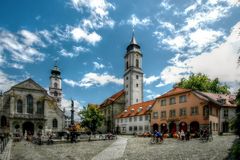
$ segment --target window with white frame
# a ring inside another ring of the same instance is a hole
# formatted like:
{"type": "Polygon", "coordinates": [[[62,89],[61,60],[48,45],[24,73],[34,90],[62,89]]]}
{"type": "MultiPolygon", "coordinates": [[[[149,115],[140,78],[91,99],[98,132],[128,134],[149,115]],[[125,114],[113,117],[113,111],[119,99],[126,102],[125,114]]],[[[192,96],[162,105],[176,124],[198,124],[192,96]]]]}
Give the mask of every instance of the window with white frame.
{"type": "Polygon", "coordinates": [[[186,108],[180,108],[179,112],[179,116],[186,116],[186,108]]]}
{"type": "Polygon", "coordinates": [[[162,99],[161,102],[161,106],[166,106],[166,99],[162,99]]]}
{"type": "Polygon", "coordinates": [[[169,103],[170,105],[175,104],[176,104],[176,100],[175,97],[171,97],[169,103]]]}
{"type": "Polygon", "coordinates": [[[135,115],[134,119],[135,123],[137,121],[137,117],[135,115]]]}
{"type": "Polygon", "coordinates": [[[139,116],[139,121],[142,121],[143,119],[143,117],[141,116],[139,116]]]}
{"type": "Polygon", "coordinates": [[[153,112],[153,119],[157,119],[158,117],[158,112],[153,112]]]}
{"type": "Polygon", "coordinates": [[[191,107],[191,115],[198,115],[198,107],[196,105],[195,107],[191,107]]]}
{"type": "Polygon", "coordinates": [[[187,96],[186,95],[182,95],[180,96],[179,97],[179,103],[183,103],[187,101],[187,96]]]}

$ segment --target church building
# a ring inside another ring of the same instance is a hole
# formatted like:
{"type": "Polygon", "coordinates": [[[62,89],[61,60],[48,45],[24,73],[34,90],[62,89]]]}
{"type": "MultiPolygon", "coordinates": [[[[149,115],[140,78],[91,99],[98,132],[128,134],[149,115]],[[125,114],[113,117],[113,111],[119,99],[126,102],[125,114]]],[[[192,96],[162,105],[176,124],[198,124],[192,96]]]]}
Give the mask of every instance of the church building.
{"type": "Polygon", "coordinates": [[[117,115],[118,115],[126,110],[129,106],[143,102],[143,80],[142,59],[142,53],[134,35],[135,34],[133,34],[130,42],[126,49],[126,52],[124,56],[124,60],[125,66],[123,78],[124,79],[124,83],[123,90],[120,91],[116,93],[104,100],[104,101],[99,107],[102,112],[104,116],[104,122],[103,126],[99,129],[99,131],[104,132],[118,132],[118,130],[115,122],[117,115]]]}
{"type": "Polygon", "coordinates": [[[62,92],[61,83],[61,73],[58,67],[55,65],[51,71],[49,91],[50,93],[37,83],[30,78],[13,86],[7,91],[0,95],[0,134],[9,134],[14,135],[18,134],[22,135],[27,134],[35,135],[39,133],[56,132],[63,131],[64,125],[64,112],[60,109],[61,105],[62,92]]]}

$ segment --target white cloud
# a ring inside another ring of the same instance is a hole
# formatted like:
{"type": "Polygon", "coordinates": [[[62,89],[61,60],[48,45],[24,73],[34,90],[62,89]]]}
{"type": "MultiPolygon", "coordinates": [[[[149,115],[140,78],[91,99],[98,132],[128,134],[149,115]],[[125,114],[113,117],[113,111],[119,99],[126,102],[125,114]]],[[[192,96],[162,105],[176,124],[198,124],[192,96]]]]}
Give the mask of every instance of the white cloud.
{"type": "Polygon", "coordinates": [[[168,0],[163,0],[160,5],[162,7],[166,10],[168,10],[172,8],[173,6],[171,3],[170,5],[168,0]]]}
{"type": "Polygon", "coordinates": [[[49,32],[51,31],[49,31],[45,29],[40,31],[39,30],[38,35],[39,35],[43,37],[48,43],[53,44],[51,43],[56,44],[59,42],[54,38],[53,39],[53,34],[49,32]]]}
{"type": "Polygon", "coordinates": [[[216,31],[209,29],[204,29],[206,30],[201,29],[197,29],[196,31],[189,34],[190,44],[191,48],[192,47],[198,48],[198,50],[202,50],[202,48],[209,46],[209,44],[216,42],[218,39],[224,35],[221,31],[216,31]]]}
{"type": "Polygon", "coordinates": [[[0,38],[1,36],[0,43],[0,49],[2,54],[6,54],[6,52],[9,52],[11,55],[11,60],[14,61],[24,63],[32,63],[38,61],[43,61],[45,56],[45,55],[37,50],[38,49],[33,48],[33,44],[35,44],[37,46],[43,47],[43,44],[39,38],[35,36],[35,34],[25,30],[20,31],[20,35],[23,35],[21,36],[15,35],[7,30],[2,28],[0,28],[0,38]],[[20,41],[22,40],[23,42],[20,41]]]}
{"type": "Polygon", "coordinates": [[[73,46],[73,51],[77,53],[82,53],[90,51],[88,50],[90,49],[80,46],[73,46]]]}
{"type": "Polygon", "coordinates": [[[144,76],[143,80],[146,85],[148,85],[160,79],[160,77],[158,76],[153,75],[149,77],[146,77],[144,76]]]}
{"type": "Polygon", "coordinates": [[[172,38],[171,37],[167,37],[167,38],[162,40],[162,44],[168,45],[170,49],[178,51],[187,45],[185,39],[185,37],[180,35],[172,38]]]}
{"type": "Polygon", "coordinates": [[[45,47],[45,45],[37,35],[27,30],[22,30],[18,33],[21,34],[23,38],[22,38],[24,43],[29,46],[32,46],[30,45],[36,44],[40,46],[45,47]]]}
{"type": "MultiPolygon", "coordinates": [[[[138,18],[135,14],[132,14],[130,19],[127,20],[126,23],[133,26],[133,27],[138,26],[148,26],[152,24],[151,20],[149,20],[151,19],[147,17],[142,19],[138,18]]],[[[124,20],[122,23],[124,24],[124,20]]]]}
{"type": "Polygon", "coordinates": [[[82,12],[85,10],[90,14],[88,18],[83,18],[81,22],[81,26],[86,30],[91,29],[97,29],[101,28],[105,26],[113,27],[115,23],[109,16],[109,10],[111,9],[115,10],[115,6],[109,2],[105,0],[71,0],[71,3],[74,8],[78,11],[82,12]]]}
{"type": "Polygon", "coordinates": [[[76,10],[81,11],[84,9],[82,8],[88,8],[90,10],[91,14],[100,16],[101,17],[107,16],[109,14],[108,9],[113,8],[111,9],[115,9],[115,7],[110,3],[105,0],[71,0],[73,6],[76,10]]]}
{"type": "Polygon", "coordinates": [[[73,46],[73,51],[68,51],[64,49],[61,49],[59,52],[62,56],[71,58],[79,56],[81,53],[88,52],[89,50],[89,49],[79,46],[73,46]]]}
{"type": "Polygon", "coordinates": [[[227,37],[226,37],[224,42],[222,43],[216,48],[208,52],[202,53],[186,59],[181,59],[181,55],[177,54],[175,58],[170,61],[171,65],[166,67],[160,74],[162,82],[156,86],[160,87],[168,84],[172,84],[180,81],[181,78],[186,77],[191,73],[199,73],[207,74],[211,78],[219,78],[221,82],[223,82],[235,87],[231,90],[236,90],[239,86],[240,72],[239,67],[237,63],[238,58],[240,54],[240,30],[239,32],[240,25],[239,21],[232,29],[231,34],[227,37]]]}
{"type": "Polygon", "coordinates": [[[0,91],[5,91],[11,88],[11,86],[15,85],[16,83],[16,81],[10,79],[10,76],[6,74],[0,70],[0,91]]]}
{"type": "Polygon", "coordinates": [[[150,100],[156,99],[155,98],[160,96],[160,94],[150,94],[145,97],[150,100]]]}
{"type": "Polygon", "coordinates": [[[153,93],[152,90],[148,89],[144,89],[145,92],[149,94],[153,93]]]}
{"type": "Polygon", "coordinates": [[[105,65],[101,64],[97,62],[93,62],[94,68],[96,69],[100,69],[105,68],[105,65]]]}
{"type": "Polygon", "coordinates": [[[79,27],[75,27],[77,28],[73,28],[71,31],[72,38],[76,41],[80,41],[83,40],[93,45],[94,45],[102,39],[100,35],[99,35],[95,32],[89,33],[86,31],[85,31],[79,27]]]}
{"type": "Polygon", "coordinates": [[[10,63],[9,66],[16,69],[23,69],[25,67],[21,64],[15,63],[10,63]]]}
{"type": "Polygon", "coordinates": [[[165,28],[171,31],[172,32],[176,31],[175,30],[175,27],[172,23],[168,22],[164,22],[160,21],[159,23],[163,29],[164,28],[165,28]]]}
{"type": "Polygon", "coordinates": [[[107,74],[107,73],[100,74],[98,73],[94,73],[90,72],[90,73],[85,74],[81,80],[77,82],[78,81],[75,81],[67,79],[62,80],[67,84],[73,87],[77,86],[80,87],[88,88],[92,86],[101,86],[106,85],[110,83],[112,83],[116,84],[121,85],[123,84],[123,80],[115,77],[115,76],[107,74]]]}
{"type": "Polygon", "coordinates": [[[66,51],[65,49],[61,49],[59,52],[62,56],[72,58],[77,56],[77,55],[71,52],[66,51]]]}
{"type": "Polygon", "coordinates": [[[198,3],[195,3],[189,6],[184,10],[184,14],[188,14],[190,12],[195,11],[198,5],[198,3]]]}

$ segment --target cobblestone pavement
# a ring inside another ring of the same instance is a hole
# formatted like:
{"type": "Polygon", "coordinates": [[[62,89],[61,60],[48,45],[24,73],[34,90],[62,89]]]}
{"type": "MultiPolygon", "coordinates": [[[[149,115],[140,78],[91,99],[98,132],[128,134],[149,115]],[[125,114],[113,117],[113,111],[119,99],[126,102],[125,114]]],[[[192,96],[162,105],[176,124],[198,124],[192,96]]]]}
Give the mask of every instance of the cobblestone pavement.
{"type": "Polygon", "coordinates": [[[151,138],[128,138],[128,144],[125,150],[124,156],[118,160],[126,160],[221,160],[225,158],[228,154],[228,149],[231,148],[233,142],[236,136],[213,136],[214,140],[212,142],[202,143],[197,139],[193,139],[187,142],[173,139],[165,139],[163,144],[149,144],[151,138]]]}
{"type": "Polygon", "coordinates": [[[88,142],[68,143],[64,144],[44,145],[40,145],[42,146],[37,145],[24,141],[13,143],[11,155],[11,160],[89,160],[114,142],[113,140],[108,140],[104,141],[94,141],[88,142]]]}
{"type": "MultiPolygon", "coordinates": [[[[228,154],[228,149],[231,148],[232,143],[236,137],[234,136],[215,136],[213,142],[202,143],[197,139],[193,139],[187,142],[183,142],[178,140],[172,139],[165,139],[163,144],[149,144],[151,138],[142,138],[130,136],[123,136],[127,141],[127,145],[123,154],[123,156],[118,156],[118,160],[221,160],[225,158],[228,154]]],[[[13,143],[12,150],[12,154],[11,159],[14,160],[75,160],[87,160],[91,159],[97,155],[104,150],[111,149],[111,147],[119,148],[114,145],[110,145],[119,143],[113,143],[114,141],[103,141],[81,142],[74,144],[67,143],[69,144],[44,145],[40,146],[29,143],[25,141],[21,141],[23,142],[13,143]]],[[[118,154],[118,152],[113,149],[109,155],[108,159],[111,159],[110,155],[118,154]]],[[[120,142],[119,145],[123,145],[120,142]]]]}
{"type": "Polygon", "coordinates": [[[95,156],[94,156],[92,160],[111,160],[121,158],[123,156],[127,143],[127,138],[123,137],[119,137],[117,140],[104,150],[95,156]]]}

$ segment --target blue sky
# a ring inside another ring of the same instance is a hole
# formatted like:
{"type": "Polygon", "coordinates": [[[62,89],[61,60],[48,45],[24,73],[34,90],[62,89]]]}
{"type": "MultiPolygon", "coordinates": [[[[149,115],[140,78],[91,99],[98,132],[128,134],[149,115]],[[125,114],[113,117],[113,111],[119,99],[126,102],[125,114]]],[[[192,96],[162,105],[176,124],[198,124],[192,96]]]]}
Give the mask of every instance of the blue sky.
{"type": "Polygon", "coordinates": [[[218,77],[223,83],[227,83],[233,92],[239,87],[240,73],[237,63],[240,49],[240,2],[236,0],[202,0],[170,1],[164,0],[160,1],[154,0],[123,0],[119,1],[113,0],[43,0],[39,1],[25,0],[2,0],[0,7],[0,89],[4,91],[14,84],[30,77],[44,87],[48,89],[50,72],[56,60],[62,72],[64,99],[64,106],[70,106],[69,99],[74,99],[78,107],[91,103],[100,103],[109,96],[122,89],[123,63],[123,58],[134,28],[136,38],[141,48],[143,54],[144,86],[144,99],[147,100],[155,97],[171,89],[172,85],[192,73],[205,73],[211,78],[218,77]]]}

